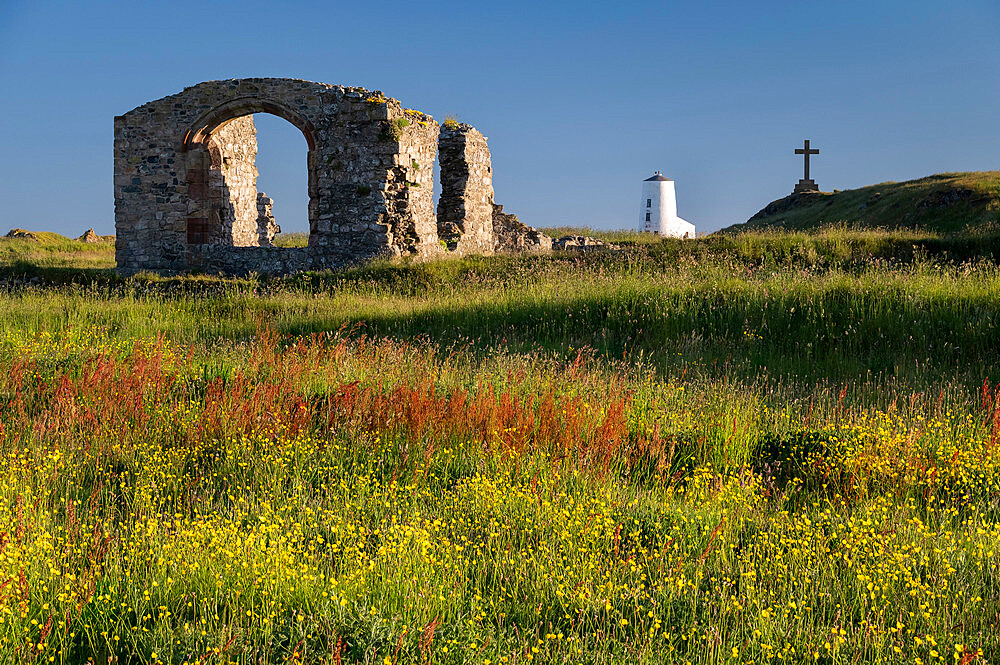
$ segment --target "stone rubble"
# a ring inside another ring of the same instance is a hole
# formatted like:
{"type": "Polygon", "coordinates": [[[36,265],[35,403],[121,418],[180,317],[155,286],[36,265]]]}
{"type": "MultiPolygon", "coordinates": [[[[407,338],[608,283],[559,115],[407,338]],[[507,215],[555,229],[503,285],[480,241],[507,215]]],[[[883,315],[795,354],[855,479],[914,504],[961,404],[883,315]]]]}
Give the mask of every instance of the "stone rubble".
{"type": "Polygon", "coordinates": [[[620,250],[619,246],[615,244],[586,236],[572,235],[566,235],[552,241],[552,250],[575,251],[591,251],[599,249],[604,250],[620,250]]]}
{"type": "Polygon", "coordinates": [[[552,251],[552,238],[531,227],[521,223],[516,215],[505,213],[502,205],[493,204],[492,217],[495,251],[502,252],[519,252],[542,253],[552,251]]]}
{"type": "Polygon", "coordinates": [[[273,200],[263,192],[257,192],[257,224],[256,224],[259,246],[264,247],[272,247],[274,238],[281,231],[280,227],[277,223],[273,214],[273,200]]]}

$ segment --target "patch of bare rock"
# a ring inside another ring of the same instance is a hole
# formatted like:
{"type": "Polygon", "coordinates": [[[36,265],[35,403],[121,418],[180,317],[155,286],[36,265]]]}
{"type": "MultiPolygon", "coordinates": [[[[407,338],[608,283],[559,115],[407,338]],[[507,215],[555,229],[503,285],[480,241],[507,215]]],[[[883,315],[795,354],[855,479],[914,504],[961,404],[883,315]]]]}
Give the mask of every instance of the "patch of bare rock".
{"type": "Polygon", "coordinates": [[[17,228],[13,228],[6,234],[6,238],[36,241],[40,241],[40,237],[36,233],[23,229],[17,228]]]}
{"type": "Polygon", "coordinates": [[[114,235],[107,236],[103,236],[96,233],[93,228],[90,228],[77,238],[78,241],[86,243],[96,243],[111,242],[115,239],[114,235]]]}

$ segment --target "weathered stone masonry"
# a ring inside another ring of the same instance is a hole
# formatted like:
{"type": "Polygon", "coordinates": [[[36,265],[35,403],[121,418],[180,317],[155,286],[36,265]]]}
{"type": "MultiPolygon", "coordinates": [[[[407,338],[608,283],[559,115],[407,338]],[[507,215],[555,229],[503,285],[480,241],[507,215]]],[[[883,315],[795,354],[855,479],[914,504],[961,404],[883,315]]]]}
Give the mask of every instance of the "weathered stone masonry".
{"type": "MultiPolygon", "coordinates": [[[[398,101],[369,90],[289,79],[262,78],[205,82],[168,97],[145,104],[115,119],[114,178],[118,271],[128,274],[142,270],[177,272],[198,269],[214,272],[290,272],[306,269],[336,268],[380,256],[430,256],[443,252],[433,207],[433,164],[437,155],[439,126],[429,115],[403,108],[398,101]],[[256,191],[256,134],[251,113],[272,112],[300,128],[308,145],[309,247],[295,250],[269,247],[275,228],[269,201],[256,191]]],[[[484,223],[482,211],[493,207],[489,152],[483,136],[466,125],[462,136],[469,165],[457,157],[442,164],[442,179],[450,183],[443,208],[455,209],[449,198],[462,199],[466,213],[449,216],[449,223],[462,230],[453,241],[459,251],[489,251],[493,244],[491,223],[484,223]],[[472,174],[456,178],[451,170],[472,174]]]]}
{"type": "MultiPolygon", "coordinates": [[[[257,178],[256,157],[257,153],[256,130],[252,116],[243,116],[222,124],[211,136],[202,150],[192,150],[189,154],[189,183],[198,182],[196,187],[189,186],[189,192],[195,191],[188,215],[189,220],[199,220],[207,234],[204,243],[225,244],[230,237],[234,246],[255,246],[259,244],[257,229],[257,178]]],[[[194,224],[188,224],[189,237],[198,232],[194,224]]]]}
{"type": "Polygon", "coordinates": [[[437,234],[447,245],[450,250],[465,253],[492,253],[494,249],[493,218],[494,192],[492,182],[491,158],[486,139],[478,130],[467,124],[446,122],[440,133],[439,154],[442,190],[437,209],[437,234]]]}

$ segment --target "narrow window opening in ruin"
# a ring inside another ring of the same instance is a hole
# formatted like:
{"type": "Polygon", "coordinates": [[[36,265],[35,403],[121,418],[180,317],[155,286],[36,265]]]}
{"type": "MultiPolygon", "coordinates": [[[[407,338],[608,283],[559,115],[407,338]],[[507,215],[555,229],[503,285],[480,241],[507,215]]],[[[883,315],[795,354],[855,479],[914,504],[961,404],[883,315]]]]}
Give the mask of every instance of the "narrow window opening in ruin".
{"type": "MultiPolygon", "coordinates": [[[[441,155],[439,153],[433,163],[432,171],[433,193],[433,210],[439,211],[439,203],[443,185],[442,186],[440,161],[441,155]]],[[[444,251],[449,252],[456,248],[454,243],[449,243],[447,239],[440,234],[441,230],[439,226],[439,243],[444,251]]]]}
{"type": "Polygon", "coordinates": [[[262,245],[266,245],[266,239],[270,235],[270,244],[281,247],[307,247],[310,235],[308,179],[308,145],[302,131],[283,118],[267,113],[257,113],[252,116],[257,132],[257,147],[256,166],[257,172],[258,222],[262,245]]]}
{"type": "Polygon", "coordinates": [[[651,199],[649,198],[647,198],[646,205],[647,208],[651,208],[651,199]]]}
{"type": "Polygon", "coordinates": [[[189,245],[213,245],[235,247],[308,247],[310,236],[310,199],[309,144],[302,130],[284,118],[266,113],[236,115],[217,124],[196,139],[187,151],[189,205],[186,228],[186,240],[189,245]]]}

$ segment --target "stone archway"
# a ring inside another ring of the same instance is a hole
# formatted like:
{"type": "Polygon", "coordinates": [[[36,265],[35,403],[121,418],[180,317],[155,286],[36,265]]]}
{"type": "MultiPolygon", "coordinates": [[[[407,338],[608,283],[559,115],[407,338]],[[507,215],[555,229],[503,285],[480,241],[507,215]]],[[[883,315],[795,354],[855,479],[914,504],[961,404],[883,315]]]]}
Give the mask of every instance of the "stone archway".
{"type": "Polygon", "coordinates": [[[430,256],[441,251],[433,205],[433,164],[436,157],[439,128],[433,118],[374,91],[291,79],[209,81],[139,107],[115,119],[115,175],[116,257],[119,271],[128,274],[143,270],[178,272],[196,269],[230,273],[263,272],[283,273],[306,269],[336,268],[381,256],[430,256]],[[301,130],[309,146],[310,247],[292,251],[259,246],[246,234],[245,217],[250,214],[249,189],[236,196],[219,188],[208,178],[213,168],[221,168],[227,159],[248,161],[250,151],[246,117],[260,111],[283,117],[301,130]],[[233,206],[231,220],[222,216],[224,201],[233,206]]]}
{"type": "MultiPolygon", "coordinates": [[[[242,98],[211,110],[198,120],[185,136],[181,150],[186,163],[189,203],[186,228],[188,245],[218,245],[238,247],[270,247],[278,226],[270,212],[271,200],[257,190],[257,137],[253,113],[268,113],[286,120],[302,133],[308,146],[307,161],[310,232],[315,232],[318,227],[316,216],[318,209],[314,158],[315,141],[311,124],[292,110],[267,100],[242,98]]],[[[189,247],[189,255],[196,250],[189,247]]]]}

